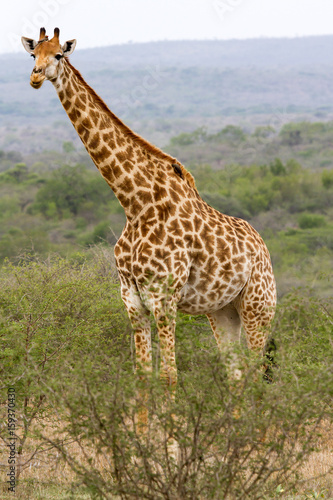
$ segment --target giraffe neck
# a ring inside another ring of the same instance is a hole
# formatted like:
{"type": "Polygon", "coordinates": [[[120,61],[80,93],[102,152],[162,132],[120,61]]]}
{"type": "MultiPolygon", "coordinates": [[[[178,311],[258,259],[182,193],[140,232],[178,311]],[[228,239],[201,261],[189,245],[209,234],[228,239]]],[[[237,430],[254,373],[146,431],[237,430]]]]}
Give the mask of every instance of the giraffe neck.
{"type": "Polygon", "coordinates": [[[57,92],[61,102],[90,156],[102,175],[114,192],[125,211],[127,218],[132,221],[152,199],[150,194],[157,174],[157,167],[162,161],[170,167],[175,160],[134,133],[115,116],[97,94],[83,79],[79,72],[71,65],[67,59],[62,60],[62,70],[56,79],[52,82],[57,92]]]}

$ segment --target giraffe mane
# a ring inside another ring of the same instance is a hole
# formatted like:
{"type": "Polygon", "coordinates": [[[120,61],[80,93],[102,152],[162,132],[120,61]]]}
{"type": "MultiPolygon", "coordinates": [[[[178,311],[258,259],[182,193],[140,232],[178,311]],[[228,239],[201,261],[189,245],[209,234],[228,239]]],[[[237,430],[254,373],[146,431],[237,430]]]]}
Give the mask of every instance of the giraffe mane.
{"type": "Polygon", "coordinates": [[[181,169],[182,174],[187,181],[190,187],[197,191],[194,178],[188,170],[175,158],[169,155],[150,143],[139,135],[134,132],[117,117],[109,108],[103,100],[84,79],[79,71],[72,65],[67,57],[64,57],[67,63],[80,82],[93,97],[103,111],[111,116],[112,118],[118,125],[127,137],[133,139],[142,146],[144,147],[147,152],[151,153],[162,160],[168,160],[172,163],[179,165],[181,169]]]}

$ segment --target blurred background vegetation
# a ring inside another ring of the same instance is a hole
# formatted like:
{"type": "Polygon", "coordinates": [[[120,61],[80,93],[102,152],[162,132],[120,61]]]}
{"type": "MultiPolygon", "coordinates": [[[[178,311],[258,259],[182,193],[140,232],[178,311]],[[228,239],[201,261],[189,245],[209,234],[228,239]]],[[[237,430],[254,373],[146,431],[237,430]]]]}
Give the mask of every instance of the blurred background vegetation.
{"type": "MultiPolygon", "coordinates": [[[[300,122],[286,124],[278,131],[269,126],[258,126],[250,133],[236,125],[228,125],[216,133],[210,133],[203,127],[171,138],[165,150],[179,158],[194,175],[199,192],[206,201],[221,212],[246,219],[261,233],[270,250],[281,296],[294,287],[310,285],[322,297],[330,296],[331,285],[329,278],[333,257],[333,171],[330,163],[333,159],[333,122],[300,122]]],[[[63,141],[62,151],[49,151],[32,154],[0,150],[0,260],[7,258],[15,261],[23,251],[45,256],[51,251],[69,257],[75,252],[87,249],[92,245],[113,245],[120,235],[125,222],[123,210],[111,190],[96,170],[87,154],[81,148],[77,150],[71,141],[63,141]]]]}

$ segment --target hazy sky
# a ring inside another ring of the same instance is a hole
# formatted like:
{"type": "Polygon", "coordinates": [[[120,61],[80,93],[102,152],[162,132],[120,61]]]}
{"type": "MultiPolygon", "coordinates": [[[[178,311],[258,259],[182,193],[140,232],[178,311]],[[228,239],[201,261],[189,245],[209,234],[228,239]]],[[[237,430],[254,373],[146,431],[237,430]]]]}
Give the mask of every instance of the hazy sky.
{"type": "Polygon", "coordinates": [[[20,41],[21,35],[37,38],[40,26],[45,26],[50,34],[56,25],[61,29],[61,41],[77,37],[79,48],[85,48],[130,42],[142,42],[157,40],[254,38],[261,37],[290,37],[323,34],[333,34],[333,0],[28,0],[12,0],[1,3],[0,36],[0,53],[23,51],[20,41]]]}

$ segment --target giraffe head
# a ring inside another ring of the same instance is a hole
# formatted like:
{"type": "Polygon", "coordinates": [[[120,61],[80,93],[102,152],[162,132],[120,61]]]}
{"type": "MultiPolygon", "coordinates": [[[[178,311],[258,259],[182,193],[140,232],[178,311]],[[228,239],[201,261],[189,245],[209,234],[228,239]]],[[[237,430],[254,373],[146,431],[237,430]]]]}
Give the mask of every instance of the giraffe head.
{"type": "Polygon", "coordinates": [[[24,48],[35,60],[35,65],[30,77],[30,83],[32,87],[37,89],[41,87],[45,79],[52,81],[56,79],[61,69],[62,63],[62,58],[70,55],[74,51],[76,44],[76,40],[72,40],[65,42],[65,44],[61,46],[59,40],[59,29],[55,27],[53,38],[49,40],[46,34],[45,28],[41,28],[39,40],[38,42],[32,39],[24,37],[21,38],[24,48]]]}

